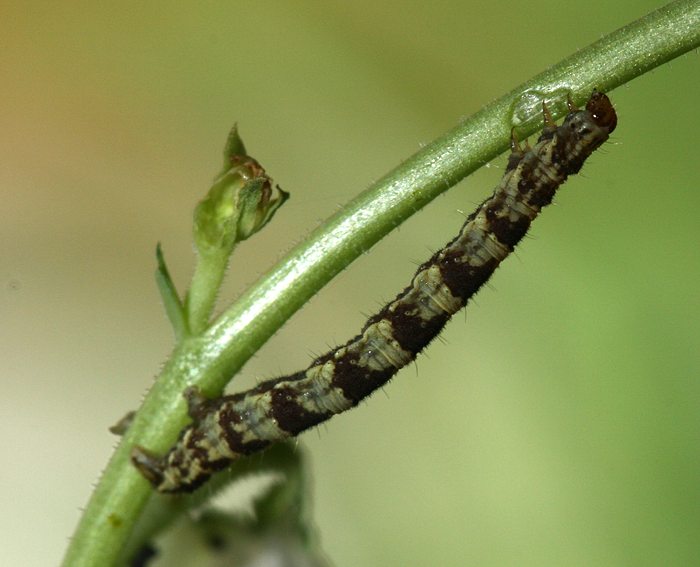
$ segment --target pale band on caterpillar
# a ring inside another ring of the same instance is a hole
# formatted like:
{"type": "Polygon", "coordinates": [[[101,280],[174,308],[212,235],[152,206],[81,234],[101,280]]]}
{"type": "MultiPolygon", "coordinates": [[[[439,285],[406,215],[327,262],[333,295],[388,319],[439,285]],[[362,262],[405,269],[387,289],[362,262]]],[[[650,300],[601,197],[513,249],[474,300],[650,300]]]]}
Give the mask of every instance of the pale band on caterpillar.
{"type": "Polygon", "coordinates": [[[132,451],[132,461],[157,490],[170,493],[194,491],[214,473],[240,458],[263,449],[275,442],[298,434],[352,407],[385,383],[401,368],[410,363],[439,333],[450,317],[465,305],[522,238],[542,208],[550,203],[558,187],[572,174],[577,173],[591,153],[607,140],[617,123],[615,110],[605,94],[594,91],[583,110],[576,109],[568,100],[569,112],[561,125],[557,127],[543,102],[544,129],[536,144],[523,150],[513,136],[506,172],[495,191],[470,215],[457,236],[418,268],[409,286],[366,323],[360,334],[341,346],[317,358],[307,369],[294,374],[266,381],[247,391],[214,399],[204,399],[195,388],[188,388],[185,393],[192,423],[183,429],[177,442],[164,456],[158,456],[136,445],[132,451]]]}

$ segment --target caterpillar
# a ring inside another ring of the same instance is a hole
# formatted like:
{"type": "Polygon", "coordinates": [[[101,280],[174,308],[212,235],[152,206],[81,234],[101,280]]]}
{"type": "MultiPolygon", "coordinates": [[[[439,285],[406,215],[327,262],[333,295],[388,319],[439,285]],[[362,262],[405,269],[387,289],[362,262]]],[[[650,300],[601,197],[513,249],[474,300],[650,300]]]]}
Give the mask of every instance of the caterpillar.
{"type": "Polygon", "coordinates": [[[308,368],[290,375],[265,381],[250,390],[207,400],[193,387],[184,391],[192,423],[184,428],[174,446],[161,457],[137,445],[131,455],[133,463],[158,491],[166,493],[191,492],[201,485],[214,473],[240,458],[263,449],[275,442],[295,435],[355,406],[413,360],[439,333],[451,316],[461,309],[487,280],[523,237],[542,208],[550,203],[558,187],[572,174],[578,173],[586,159],[607,139],[618,123],[615,111],[606,94],[594,90],[584,109],[578,110],[571,100],[567,101],[569,112],[561,125],[557,126],[543,101],[544,128],[536,144],[523,149],[513,134],[505,174],[491,196],[484,200],[467,219],[457,236],[419,267],[408,286],[376,314],[370,317],[359,334],[346,343],[315,359],[308,368]]]}

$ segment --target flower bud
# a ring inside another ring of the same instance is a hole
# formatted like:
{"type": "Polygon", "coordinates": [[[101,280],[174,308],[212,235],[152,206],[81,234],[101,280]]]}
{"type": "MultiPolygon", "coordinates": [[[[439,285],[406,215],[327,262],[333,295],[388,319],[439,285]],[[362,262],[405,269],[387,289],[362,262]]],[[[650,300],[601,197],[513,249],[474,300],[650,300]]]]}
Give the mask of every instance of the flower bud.
{"type": "Polygon", "coordinates": [[[215,180],[207,195],[196,207],[194,217],[194,240],[200,254],[221,253],[230,254],[235,244],[252,236],[269,222],[279,207],[285,202],[289,195],[276,186],[273,188],[271,180],[261,165],[250,156],[236,153],[245,150],[234,126],[229,136],[224,153],[227,165],[222,172],[215,180]]]}

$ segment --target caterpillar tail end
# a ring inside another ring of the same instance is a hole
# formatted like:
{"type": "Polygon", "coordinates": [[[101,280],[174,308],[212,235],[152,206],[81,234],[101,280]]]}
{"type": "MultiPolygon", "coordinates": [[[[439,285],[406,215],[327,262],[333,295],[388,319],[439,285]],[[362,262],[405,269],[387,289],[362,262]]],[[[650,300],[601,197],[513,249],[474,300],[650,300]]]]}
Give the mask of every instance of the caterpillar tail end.
{"type": "Polygon", "coordinates": [[[132,448],[131,455],[131,460],[134,465],[145,478],[158,490],[162,490],[161,487],[164,480],[164,466],[163,459],[150,451],[137,445],[132,448]]]}

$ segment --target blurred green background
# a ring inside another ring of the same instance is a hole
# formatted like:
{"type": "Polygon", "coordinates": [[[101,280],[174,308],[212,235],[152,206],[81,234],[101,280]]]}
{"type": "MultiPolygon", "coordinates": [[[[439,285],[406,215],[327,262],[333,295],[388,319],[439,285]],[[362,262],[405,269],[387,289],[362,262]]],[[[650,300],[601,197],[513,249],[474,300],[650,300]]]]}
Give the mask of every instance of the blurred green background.
{"type": "MultiPolygon", "coordinates": [[[[5,2],[0,10],[0,311],[3,461],[0,471],[2,565],[56,565],[115,441],[106,428],[138,403],[173,344],[153,280],[155,243],[161,241],[174,277],[182,289],[192,270],[191,211],[220,167],[220,154],[228,129],[236,120],[248,148],[292,197],[267,229],[239,249],[222,300],[231,300],[328,215],[384,173],[462,118],[556,61],[663,3],[638,0],[595,0],[568,7],[559,1],[507,2],[361,2],[298,2],[80,3],[5,2]]],[[[361,407],[302,437],[313,458],[315,515],[324,548],[337,565],[621,566],[692,565],[700,555],[700,327],[698,223],[698,58],[694,52],[613,92],[620,124],[612,139],[564,189],[524,243],[463,315],[458,316],[425,355],[361,407]]],[[[356,334],[365,317],[406,284],[416,266],[457,231],[466,213],[496,185],[505,162],[503,156],[422,211],[340,275],[259,352],[233,384],[234,389],[305,366],[313,355],[356,334]]]]}

